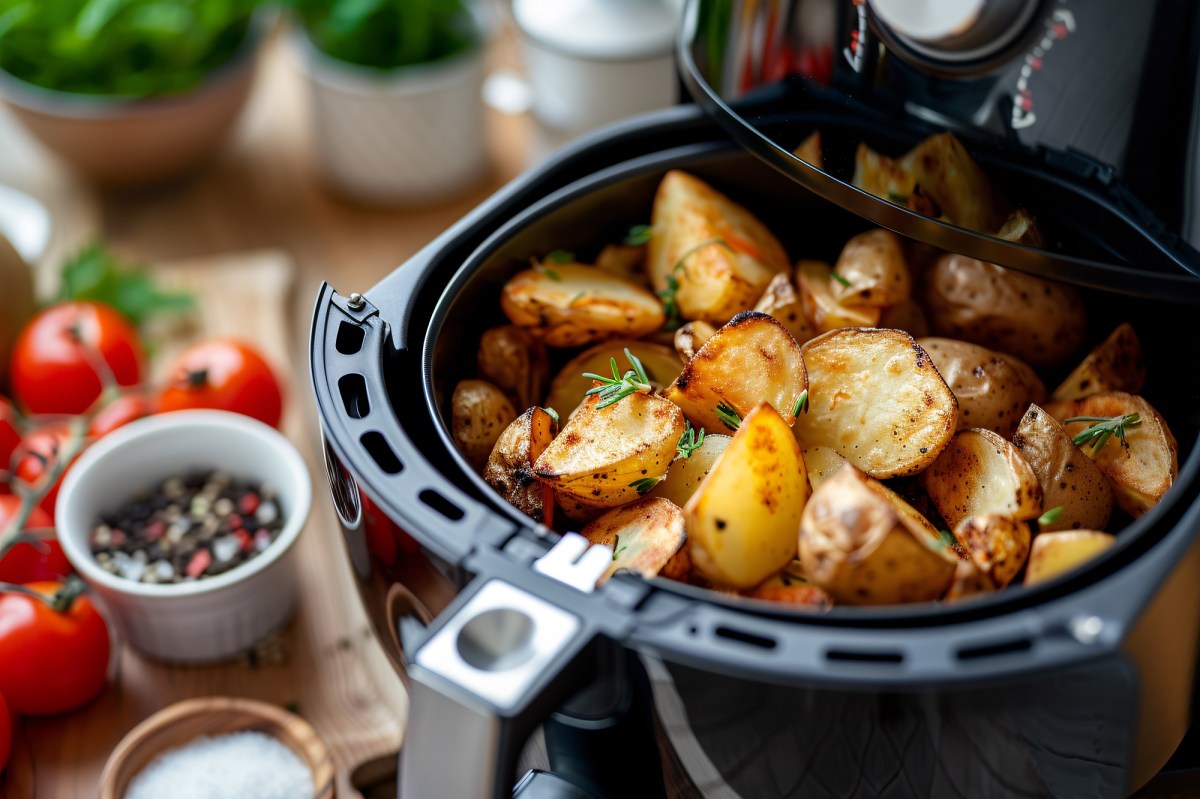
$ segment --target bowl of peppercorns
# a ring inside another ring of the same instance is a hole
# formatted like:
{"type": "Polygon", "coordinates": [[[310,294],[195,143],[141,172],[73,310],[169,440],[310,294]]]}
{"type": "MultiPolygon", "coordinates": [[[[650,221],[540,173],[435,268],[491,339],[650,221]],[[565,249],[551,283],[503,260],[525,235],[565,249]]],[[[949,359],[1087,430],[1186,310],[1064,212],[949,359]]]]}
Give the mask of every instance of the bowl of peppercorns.
{"type": "Polygon", "coordinates": [[[177,662],[212,662],[237,656],[286,623],[294,609],[298,592],[293,564],[294,545],[306,521],[311,502],[311,478],[302,457],[280,432],[249,417],[221,411],[197,410],[160,414],[133,422],[109,434],[83,452],[65,477],[55,509],[59,536],[66,557],[104,602],[119,631],[131,645],[153,658],[177,662]]]}

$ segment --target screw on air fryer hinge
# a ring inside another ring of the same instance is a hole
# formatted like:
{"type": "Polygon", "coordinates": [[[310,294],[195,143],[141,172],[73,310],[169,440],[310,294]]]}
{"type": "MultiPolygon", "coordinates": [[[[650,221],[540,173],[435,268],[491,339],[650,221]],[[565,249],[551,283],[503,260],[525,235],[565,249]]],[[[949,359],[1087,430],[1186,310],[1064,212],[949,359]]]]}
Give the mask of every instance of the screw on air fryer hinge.
{"type": "Polygon", "coordinates": [[[346,306],[352,310],[360,310],[365,307],[366,301],[362,294],[354,292],[349,295],[346,306]]]}

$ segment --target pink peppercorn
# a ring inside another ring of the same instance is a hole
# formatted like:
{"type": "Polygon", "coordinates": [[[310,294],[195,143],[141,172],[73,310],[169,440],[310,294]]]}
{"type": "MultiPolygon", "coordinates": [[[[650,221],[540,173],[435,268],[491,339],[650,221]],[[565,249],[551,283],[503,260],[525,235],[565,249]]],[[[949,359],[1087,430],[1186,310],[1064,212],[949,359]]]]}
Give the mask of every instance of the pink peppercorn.
{"type": "Polygon", "coordinates": [[[260,498],[255,492],[247,492],[240,497],[238,501],[238,509],[242,514],[247,515],[253,514],[257,509],[260,503],[260,498]]]}
{"type": "Polygon", "coordinates": [[[239,540],[241,551],[248,552],[254,547],[254,541],[250,534],[244,530],[238,530],[234,533],[239,540]]]}
{"type": "Polygon", "coordinates": [[[190,560],[186,568],[186,572],[189,577],[198,578],[212,562],[212,556],[208,549],[199,549],[194,554],[190,560]]]}

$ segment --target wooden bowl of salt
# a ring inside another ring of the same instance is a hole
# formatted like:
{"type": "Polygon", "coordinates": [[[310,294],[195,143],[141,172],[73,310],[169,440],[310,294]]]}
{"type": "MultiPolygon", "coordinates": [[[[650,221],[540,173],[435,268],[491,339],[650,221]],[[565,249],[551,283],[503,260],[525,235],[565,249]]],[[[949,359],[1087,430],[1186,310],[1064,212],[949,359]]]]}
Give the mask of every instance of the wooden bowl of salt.
{"type": "Polygon", "coordinates": [[[292,796],[299,795],[283,786],[302,780],[304,766],[311,776],[313,799],[335,799],[335,766],[329,749],[309,723],[283,708],[254,700],[228,697],[207,697],[178,702],[152,715],[128,733],[109,756],[100,780],[99,799],[134,799],[141,794],[154,795],[156,785],[173,784],[172,795],[190,796],[196,779],[213,780],[211,795],[218,795],[234,780],[242,780],[239,784],[261,786],[263,796],[277,795],[280,790],[292,796]]]}

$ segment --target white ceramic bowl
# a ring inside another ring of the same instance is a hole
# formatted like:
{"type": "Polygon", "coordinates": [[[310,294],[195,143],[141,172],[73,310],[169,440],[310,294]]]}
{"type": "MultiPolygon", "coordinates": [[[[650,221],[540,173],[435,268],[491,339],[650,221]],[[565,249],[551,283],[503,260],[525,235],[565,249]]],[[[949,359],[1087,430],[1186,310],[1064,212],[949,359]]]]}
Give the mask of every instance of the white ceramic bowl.
{"type": "Polygon", "coordinates": [[[66,556],[85,581],[97,592],[110,612],[110,619],[128,642],[146,654],[162,660],[190,663],[222,660],[237,655],[286,622],[295,607],[297,588],[293,559],[295,543],[307,519],[311,503],[311,481],[305,463],[291,443],[275,429],[246,416],[219,411],[196,410],[161,414],[138,420],[107,435],[85,451],[66,474],[56,505],[57,531],[66,556]],[[131,581],[107,572],[96,563],[87,540],[102,513],[114,511],[137,493],[149,490],[171,476],[218,469],[240,479],[250,479],[275,489],[285,524],[275,542],[258,556],[221,575],[179,584],[150,584],[131,581]]]}

